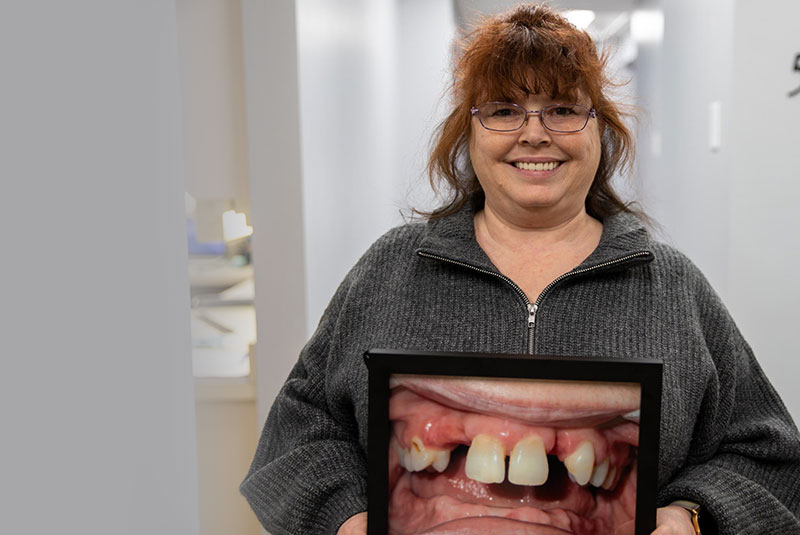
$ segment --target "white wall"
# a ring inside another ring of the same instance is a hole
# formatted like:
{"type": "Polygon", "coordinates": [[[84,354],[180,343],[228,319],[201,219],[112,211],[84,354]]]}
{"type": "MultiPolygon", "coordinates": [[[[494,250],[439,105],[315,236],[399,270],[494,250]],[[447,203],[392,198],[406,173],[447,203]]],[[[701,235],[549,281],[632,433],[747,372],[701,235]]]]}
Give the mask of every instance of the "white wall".
{"type": "Polygon", "coordinates": [[[730,171],[730,211],[727,223],[730,233],[729,305],[750,344],[796,420],[800,422],[800,393],[796,385],[800,370],[799,351],[795,335],[800,318],[800,279],[797,275],[797,267],[800,263],[800,167],[797,160],[800,147],[800,95],[790,98],[788,92],[800,86],[800,72],[793,70],[796,55],[800,53],[797,24],[800,19],[800,3],[777,0],[765,0],[757,3],[741,0],[736,2],[733,51],[733,100],[729,108],[731,160],[730,171]]]}
{"type": "Polygon", "coordinates": [[[444,87],[451,40],[455,28],[450,0],[346,0],[336,3],[325,0],[297,0],[298,51],[300,86],[305,247],[305,267],[307,274],[308,334],[314,330],[324,309],[344,275],[375,239],[392,227],[401,223],[411,207],[431,205],[424,174],[427,142],[438,119],[437,108],[444,87]]]}
{"type": "Polygon", "coordinates": [[[2,430],[0,494],[3,506],[1,533],[118,534],[189,534],[198,532],[197,481],[188,306],[188,291],[175,4],[170,2],[77,0],[70,2],[4,2],[0,8],[0,62],[3,80],[0,95],[0,175],[3,189],[0,201],[3,252],[2,361],[0,403],[2,430]]]}
{"type": "Polygon", "coordinates": [[[795,157],[800,141],[796,128],[800,121],[800,98],[789,99],[786,94],[800,83],[800,76],[792,71],[795,54],[800,53],[793,24],[800,15],[800,5],[774,0],[754,5],[750,2],[671,0],[646,4],[664,10],[665,26],[663,46],[653,44],[641,46],[636,72],[643,105],[650,113],[639,141],[638,165],[646,209],[661,225],[665,238],[687,253],[699,265],[724,300],[795,419],[800,419],[800,397],[793,383],[800,371],[792,346],[792,332],[800,317],[796,304],[800,298],[800,286],[793,268],[800,259],[800,223],[797,200],[800,195],[800,178],[795,157]],[[715,100],[722,104],[722,146],[717,152],[709,149],[709,104],[715,100]],[[759,115],[754,107],[762,105],[774,111],[759,115]],[[771,123],[777,115],[781,120],[776,126],[771,123]]]}
{"type": "Polygon", "coordinates": [[[665,232],[664,238],[683,249],[703,271],[717,290],[725,297],[728,283],[728,257],[729,165],[733,152],[726,135],[719,151],[712,151],[709,146],[709,108],[712,102],[722,102],[723,119],[727,123],[731,99],[733,23],[733,4],[725,0],[694,1],[690,0],[670,0],[659,3],[651,2],[651,8],[662,7],[664,15],[664,43],[644,43],[640,45],[640,56],[636,65],[644,110],[638,157],[638,178],[642,183],[644,206],[665,232]]]}
{"type": "Polygon", "coordinates": [[[261,0],[242,0],[242,13],[248,165],[250,183],[253,235],[252,239],[258,340],[256,351],[256,373],[258,389],[258,423],[262,426],[274,398],[296,360],[305,340],[305,274],[303,260],[303,208],[302,199],[295,15],[295,1],[289,0],[268,3],[261,0]]]}
{"type": "Polygon", "coordinates": [[[196,200],[234,201],[236,210],[248,212],[249,208],[249,187],[247,170],[245,128],[241,5],[239,0],[177,0],[181,82],[182,88],[182,126],[184,142],[186,189],[196,200]]]}

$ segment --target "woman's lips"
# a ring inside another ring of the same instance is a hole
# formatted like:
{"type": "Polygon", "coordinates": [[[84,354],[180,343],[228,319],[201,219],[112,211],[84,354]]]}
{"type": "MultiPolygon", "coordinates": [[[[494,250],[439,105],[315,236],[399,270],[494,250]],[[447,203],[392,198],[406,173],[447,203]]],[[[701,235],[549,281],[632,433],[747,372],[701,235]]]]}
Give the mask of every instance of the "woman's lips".
{"type": "Polygon", "coordinates": [[[468,377],[449,377],[394,375],[389,387],[401,386],[452,408],[509,418],[533,424],[544,424],[555,426],[593,425],[598,422],[606,421],[611,417],[634,412],[640,407],[640,388],[638,384],[518,379],[504,379],[498,380],[468,377]]]}
{"type": "Polygon", "coordinates": [[[483,518],[460,519],[441,524],[420,535],[484,535],[491,533],[506,535],[565,535],[573,533],[552,526],[494,517],[481,517],[483,518]]]}

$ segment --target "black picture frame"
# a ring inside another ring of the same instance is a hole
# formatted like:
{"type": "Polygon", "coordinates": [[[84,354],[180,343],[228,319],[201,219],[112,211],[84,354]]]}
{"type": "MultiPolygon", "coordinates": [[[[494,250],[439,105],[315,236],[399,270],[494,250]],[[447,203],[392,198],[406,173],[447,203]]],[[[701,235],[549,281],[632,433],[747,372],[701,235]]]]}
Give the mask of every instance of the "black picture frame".
{"type": "Polygon", "coordinates": [[[369,375],[368,498],[368,535],[387,535],[389,531],[389,471],[390,425],[389,416],[390,378],[396,374],[489,378],[503,378],[611,383],[637,383],[640,387],[640,414],[637,457],[635,535],[650,534],[656,528],[656,498],[662,376],[662,361],[658,359],[625,360],[621,359],[530,355],[442,352],[426,352],[386,349],[372,349],[364,355],[369,375]]]}

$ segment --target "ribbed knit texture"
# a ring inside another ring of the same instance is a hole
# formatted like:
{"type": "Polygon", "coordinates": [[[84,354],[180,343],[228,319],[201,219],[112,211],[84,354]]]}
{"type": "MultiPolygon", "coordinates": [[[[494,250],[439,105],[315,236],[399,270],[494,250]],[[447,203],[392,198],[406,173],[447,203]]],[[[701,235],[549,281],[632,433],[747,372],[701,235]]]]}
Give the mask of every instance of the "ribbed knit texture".
{"type": "MultiPolygon", "coordinates": [[[[565,279],[544,294],[536,317],[534,348],[538,354],[624,358],[661,358],[664,362],[658,504],[665,505],[676,499],[688,499],[702,504],[706,534],[717,532],[721,535],[761,533],[800,535],[800,441],[796,427],[718,297],[697,268],[678,251],[653,241],[634,217],[625,214],[606,219],[600,245],[578,269],[599,265],[637,253],[645,253],[603,269],[565,279]]],[[[457,214],[434,222],[410,224],[390,231],[370,248],[341,284],[270,412],[252,466],[241,488],[263,525],[274,535],[335,534],[342,521],[366,508],[367,373],[361,356],[370,348],[526,353],[528,341],[527,308],[523,297],[508,283],[498,277],[426,255],[432,255],[498,273],[475,240],[472,219],[475,206],[468,204],[457,214]]]]}

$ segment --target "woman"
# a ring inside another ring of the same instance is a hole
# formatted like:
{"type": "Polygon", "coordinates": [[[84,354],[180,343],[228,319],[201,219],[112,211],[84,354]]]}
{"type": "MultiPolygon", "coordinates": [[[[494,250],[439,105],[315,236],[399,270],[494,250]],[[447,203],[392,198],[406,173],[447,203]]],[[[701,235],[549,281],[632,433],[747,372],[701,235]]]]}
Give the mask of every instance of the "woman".
{"type": "MultiPolygon", "coordinates": [[[[703,533],[800,533],[800,441],[793,422],[721,302],[694,265],[674,249],[651,240],[634,213],[614,193],[609,179],[630,157],[633,143],[618,106],[608,98],[609,83],[590,37],[547,8],[527,4],[483,23],[469,38],[455,71],[453,111],[441,126],[430,163],[431,176],[452,191],[451,202],[428,217],[428,223],[413,223],[390,231],[365,254],[343,281],[271,410],[254,462],[241,490],[271,533],[364,533],[366,525],[366,371],[361,359],[364,351],[376,347],[433,350],[664,359],[664,369],[657,534],[695,534],[690,510],[697,504],[703,533]]],[[[581,534],[596,528],[552,519],[546,523],[581,534]]]]}

